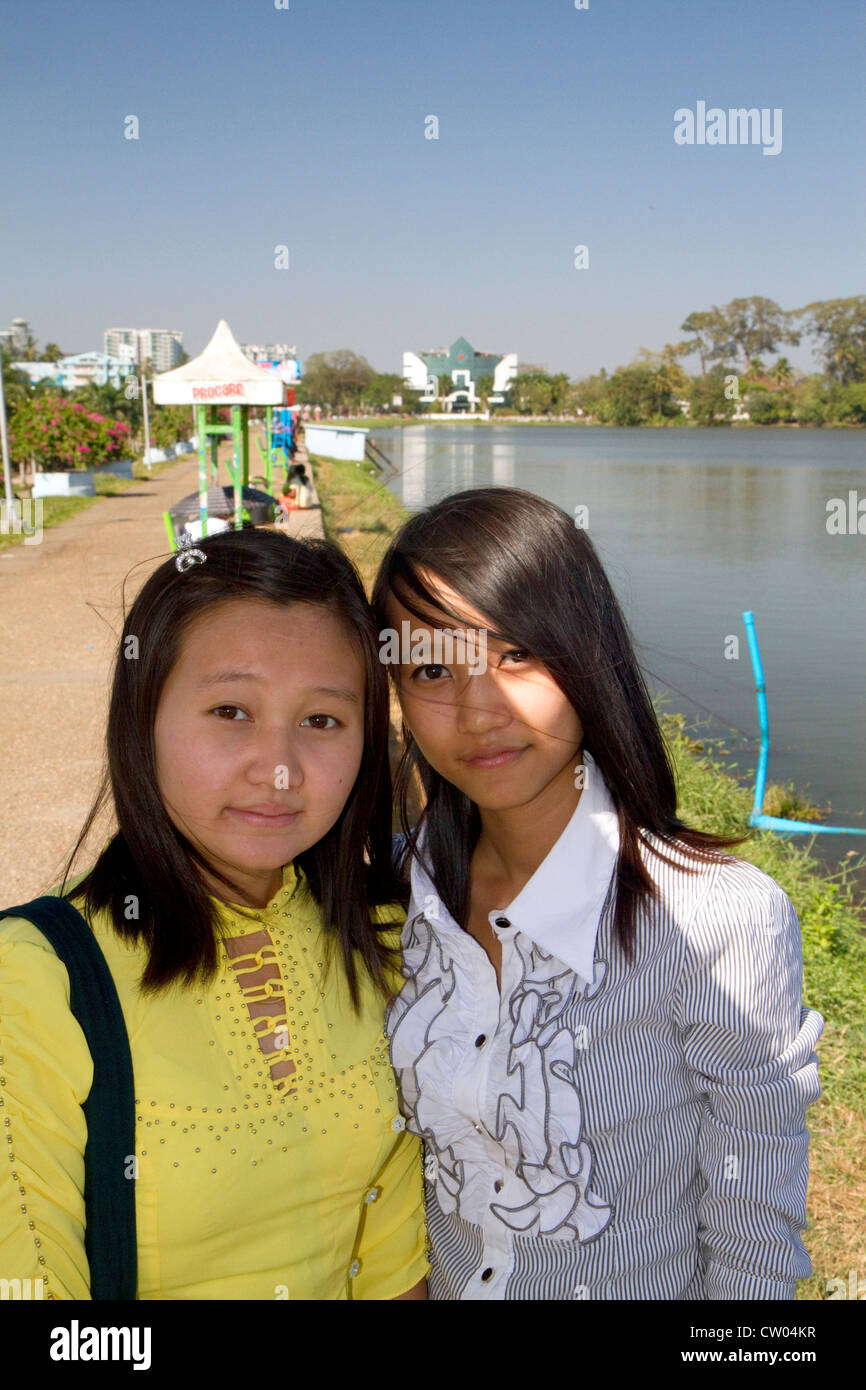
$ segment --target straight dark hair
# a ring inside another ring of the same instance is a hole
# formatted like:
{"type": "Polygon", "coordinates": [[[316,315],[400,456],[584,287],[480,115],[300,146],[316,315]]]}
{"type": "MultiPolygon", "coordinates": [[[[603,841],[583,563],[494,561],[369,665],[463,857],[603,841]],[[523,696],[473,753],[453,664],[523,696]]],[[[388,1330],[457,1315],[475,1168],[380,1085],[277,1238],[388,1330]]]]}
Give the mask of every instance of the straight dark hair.
{"type": "MultiPolygon", "coordinates": [[[[606,782],[619,818],[620,846],[615,871],[614,933],[628,960],[633,958],[637,908],[643,899],[657,897],[657,889],[642,859],[641,846],[672,863],[646,836],[654,835],[696,861],[694,869],[747,837],[722,837],[692,829],[677,817],[676,785],[669,755],[617,600],[590,539],[561,508],[525,490],[493,487],[467,490],[448,497],[411,517],[397,533],[382,562],[371,599],[380,631],[388,626],[387,601],[390,595],[429,625],[444,626],[436,617],[466,625],[465,616],[449,610],[422,578],[422,570],[466,598],[491,624],[490,637],[517,643],[545,664],[578,715],[584,731],[584,744],[606,782]]],[[[422,824],[436,889],[455,921],[465,926],[470,908],[470,860],[481,830],[478,806],[430,766],[404,723],[404,752],[395,777],[401,818],[410,853],[414,853],[422,824]],[[410,826],[409,793],[416,769],[427,800],[417,824],[410,826]]]]}
{"type": "Polygon", "coordinates": [[[108,907],[116,933],[125,939],[146,944],[150,956],[140,986],[147,992],[181,981],[212,979],[218,967],[218,912],[199,870],[205,868],[237,895],[238,887],[206,859],[171,821],[158,790],[154,729],[161,694],[191,623],[223,602],[242,599],[318,605],[339,620],[361,656],[365,674],[364,752],[359,773],[338,820],[327,834],[295,860],[321,910],[331,952],[336,941],[354,1005],[358,1006],[358,973],[354,952],[377,987],[388,994],[385,971],[390,956],[370,915],[372,906],[406,900],[391,867],[391,782],[387,749],[389,718],[387,678],[379,658],[376,630],[364,591],[353,565],[330,541],[291,539],[277,533],[251,529],[223,533],[196,544],[207,558],[179,573],[173,558],[160,565],[144,584],[127,615],[117,654],[108,716],[106,772],[66,867],[61,892],[67,898],[83,896],[88,914],[108,907]],[[66,890],[72,865],[95,819],[111,797],[119,829],[81,882],[66,890]],[[138,917],[127,917],[131,901],[136,903],[138,917]]]}

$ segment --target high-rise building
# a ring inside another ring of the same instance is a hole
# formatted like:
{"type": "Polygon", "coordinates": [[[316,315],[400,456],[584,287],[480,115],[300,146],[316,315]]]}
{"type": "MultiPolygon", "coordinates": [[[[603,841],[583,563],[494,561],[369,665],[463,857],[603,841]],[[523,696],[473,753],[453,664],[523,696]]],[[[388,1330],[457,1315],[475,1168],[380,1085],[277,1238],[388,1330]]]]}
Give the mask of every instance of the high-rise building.
{"type": "Polygon", "coordinates": [[[9,329],[0,330],[0,339],[12,352],[19,352],[26,349],[30,331],[30,324],[25,318],[17,317],[12,320],[9,329]]]}
{"type": "Polygon", "coordinates": [[[241,350],[253,363],[280,361],[297,358],[297,350],[295,346],[274,343],[272,344],[240,344],[241,350]]]}
{"type": "Polygon", "coordinates": [[[140,367],[149,359],[155,372],[167,371],[178,365],[183,355],[183,334],[177,330],[115,328],[104,331],[104,352],[109,355],[133,362],[140,367]]]}

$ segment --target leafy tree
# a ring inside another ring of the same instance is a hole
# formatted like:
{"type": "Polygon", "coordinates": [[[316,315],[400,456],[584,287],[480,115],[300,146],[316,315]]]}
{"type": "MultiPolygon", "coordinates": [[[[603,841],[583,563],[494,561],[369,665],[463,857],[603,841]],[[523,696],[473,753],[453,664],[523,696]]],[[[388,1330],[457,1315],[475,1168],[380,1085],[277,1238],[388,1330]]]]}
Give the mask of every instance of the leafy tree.
{"type": "Polygon", "coordinates": [[[776,393],[771,392],[765,388],[758,387],[751,390],[748,395],[747,404],[750,419],[754,424],[768,425],[777,423],[781,417],[780,412],[780,404],[776,393]]]}
{"type": "Polygon", "coordinates": [[[548,410],[553,399],[553,389],[546,374],[541,372],[521,373],[510,383],[510,398],[513,409],[522,414],[541,414],[548,410]]]}
{"type": "Polygon", "coordinates": [[[724,308],[729,338],[735,350],[742,354],[748,372],[753,359],[761,352],[775,352],[779,342],[799,344],[802,335],[793,327],[793,315],[787,313],[773,300],[758,296],[731,300],[724,308]]]}
{"type": "Polygon", "coordinates": [[[404,393],[405,384],[402,378],[395,373],[375,374],[362,393],[361,404],[375,410],[387,410],[391,408],[392,399],[395,394],[400,395],[404,393]]]}
{"type": "Polygon", "coordinates": [[[509,396],[512,407],[519,413],[537,415],[563,412],[568,408],[572,386],[566,373],[549,374],[542,371],[522,372],[509,384],[509,396]]]}
{"type": "Polygon", "coordinates": [[[319,404],[338,408],[357,406],[364,391],[376,376],[376,372],[365,358],[348,349],[339,349],[323,353],[313,353],[306,361],[303,380],[296,389],[296,398],[301,403],[319,404]]]}
{"type": "Polygon", "coordinates": [[[831,380],[841,385],[866,380],[866,294],[843,299],[813,302],[796,311],[795,315],[804,319],[804,332],[819,340],[815,353],[823,362],[826,371],[831,380]]]}
{"type": "Polygon", "coordinates": [[[62,359],[66,355],[56,343],[50,342],[44,346],[41,356],[41,360],[48,362],[56,362],[62,359]]]}
{"type": "Polygon", "coordinates": [[[712,426],[728,424],[734,411],[735,401],[727,398],[725,392],[725,376],[731,374],[729,368],[720,365],[703,375],[692,380],[690,391],[690,417],[698,426],[712,426]]]}
{"type": "Polygon", "coordinates": [[[595,419],[601,419],[606,398],[608,379],[605,373],[599,373],[583,379],[572,385],[567,396],[568,403],[572,410],[580,409],[587,415],[595,419]]]}
{"type": "Polygon", "coordinates": [[[794,389],[793,415],[795,420],[804,425],[819,426],[826,424],[829,400],[829,392],[826,378],[819,374],[814,374],[797,383],[794,389]]]}
{"type": "Polygon", "coordinates": [[[856,425],[866,425],[866,382],[849,382],[836,390],[831,397],[828,414],[833,423],[856,425]]]}
{"type": "Polygon", "coordinates": [[[191,432],[189,406],[169,406],[155,405],[150,408],[149,417],[151,445],[164,450],[182,440],[188,439],[191,432]]]}
{"type": "Polygon", "coordinates": [[[734,348],[730,335],[730,329],[726,314],[715,305],[711,310],[691,313],[680,326],[681,330],[694,335],[687,345],[689,352],[697,353],[701,363],[701,375],[706,374],[708,362],[729,357],[734,348]]]}
{"type": "Polygon", "coordinates": [[[643,364],[632,364],[618,369],[608,380],[606,395],[610,417],[617,425],[628,426],[640,425],[653,417],[671,418],[679,413],[679,408],[674,400],[667,367],[652,368],[643,364]]]}

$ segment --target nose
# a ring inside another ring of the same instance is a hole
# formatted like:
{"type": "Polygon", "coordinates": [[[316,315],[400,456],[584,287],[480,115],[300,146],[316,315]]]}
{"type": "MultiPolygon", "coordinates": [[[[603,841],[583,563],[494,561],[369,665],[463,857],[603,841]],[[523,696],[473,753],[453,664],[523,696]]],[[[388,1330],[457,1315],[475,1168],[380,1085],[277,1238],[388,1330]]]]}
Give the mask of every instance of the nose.
{"type": "Polygon", "coordinates": [[[459,733],[480,734],[507,726],[514,716],[496,683],[487,672],[466,677],[458,694],[456,703],[457,707],[456,724],[459,733]]]}
{"type": "Polygon", "coordinates": [[[246,770],[247,779],[259,787],[278,790],[296,789],[304,783],[304,773],[298,747],[290,729],[284,726],[262,729],[257,735],[246,770]]]}

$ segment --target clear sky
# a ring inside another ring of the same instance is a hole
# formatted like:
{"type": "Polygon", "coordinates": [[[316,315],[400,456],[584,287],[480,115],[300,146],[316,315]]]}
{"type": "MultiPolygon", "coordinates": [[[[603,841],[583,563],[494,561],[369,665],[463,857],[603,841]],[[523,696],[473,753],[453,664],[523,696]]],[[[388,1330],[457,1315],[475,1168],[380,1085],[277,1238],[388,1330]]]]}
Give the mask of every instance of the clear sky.
{"type": "MultiPolygon", "coordinates": [[[[436,348],[464,334],[478,350],[508,352],[575,377],[630,361],[638,349],[681,340],[685,315],[740,296],[765,295],[786,308],[864,292],[865,5],[856,0],[594,0],[582,11],[567,0],[292,0],[281,10],[270,0],[89,0],[81,5],[52,0],[3,7],[0,327],[25,316],[40,344],[53,339],[67,352],[100,348],[106,326],[179,328],[193,356],[225,316],[239,340],[295,342],[301,355],[344,346],[361,353],[380,371],[400,371],[403,351],[436,348]],[[760,146],[675,144],[674,111],[697,104],[782,109],[782,151],[765,156],[760,146]],[[575,245],[589,246],[589,268],[574,269],[575,245]],[[289,269],[274,268],[277,245],[289,246],[289,269]],[[139,140],[123,138],[128,115],[139,118],[139,140]],[[425,117],[438,117],[439,139],[425,139],[425,117]]],[[[809,348],[783,349],[798,366],[814,366],[809,348]]]]}

